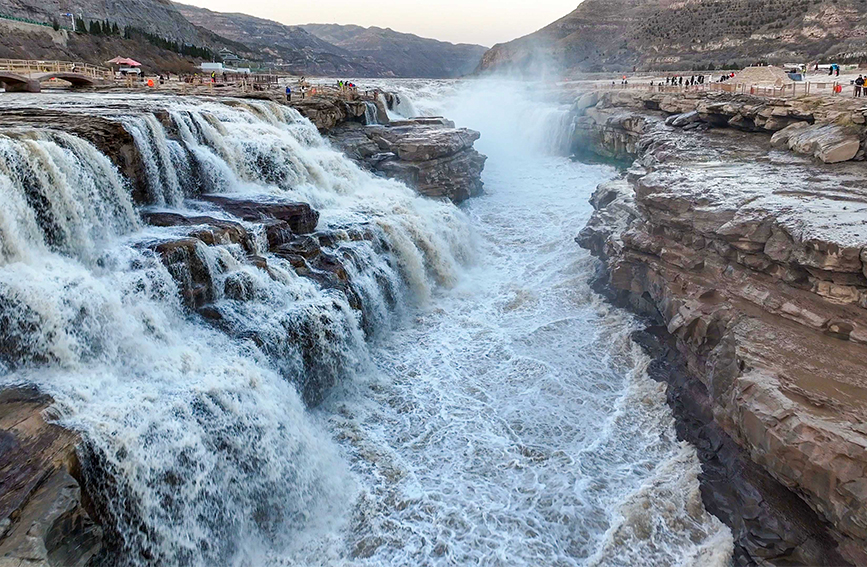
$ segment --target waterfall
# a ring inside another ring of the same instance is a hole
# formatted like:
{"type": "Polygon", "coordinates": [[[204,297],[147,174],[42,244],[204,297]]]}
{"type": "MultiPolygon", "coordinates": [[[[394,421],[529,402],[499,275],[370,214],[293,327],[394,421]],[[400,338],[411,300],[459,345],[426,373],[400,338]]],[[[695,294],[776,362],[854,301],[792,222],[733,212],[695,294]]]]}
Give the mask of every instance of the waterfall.
{"type": "Polygon", "coordinates": [[[369,101],[365,101],[365,125],[374,125],[380,123],[379,116],[379,111],[377,105],[374,103],[369,101]]]}
{"type": "Polygon", "coordinates": [[[85,141],[68,134],[30,130],[0,131],[0,319],[0,385],[34,385],[54,397],[59,423],[83,434],[83,475],[106,521],[107,538],[120,552],[110,561],[118,565],[242,565],[265,552],[287,548],[310,532],[346,516],[357,489],[332,440],[304,406],[301,395],[351,378],[368,363],[366,339],[389,325],[405,306],[426,301],[436,287],[456,284],[461,265],[473,257],[472,236],[464,217],[452,204],[423,199],[402,184],[373,177],[330,148],[312,125],[292,109],[268,102],[222,103],[179,98],[161,101],[158,115],[152,99],[132,97],[119,119],[135,141],[147,179],[149,203],[133,204],[127,184],[107,156],[85,141]],[[240,220],[196,198],[203,192],[248,199],[278,198],[308,203],[321,213],[319,224],[327,252],[340,259],[353,284],[350,289],[331,288],[297,274],[289,260],[270,254],[260,225],[240,220]],[[252,251],[238,244],[196,245],[191,253],[213,290],[211,306],[220,316],[212,321],[185,306],[177,279],[155,252],[154,244],[184,237],[190,227],[144,226],[138,216],[142,211],[203,215],[237,221],[252,233],[252,251]],[[268,270],[260,269],[250,255],[267,261],[268,270]]]}

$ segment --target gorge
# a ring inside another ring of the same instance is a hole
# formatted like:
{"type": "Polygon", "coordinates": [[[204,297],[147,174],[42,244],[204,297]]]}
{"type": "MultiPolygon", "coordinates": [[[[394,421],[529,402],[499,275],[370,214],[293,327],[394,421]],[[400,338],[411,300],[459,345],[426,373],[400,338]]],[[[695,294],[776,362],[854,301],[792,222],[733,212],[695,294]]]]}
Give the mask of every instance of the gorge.
{"type": "Polygon", "coordinates": [[[380,96],[348,101],[321,95],[286,105],[275,96],[164,96],[123,93],[5,95],[0,110],[0,304],[0,565],[88,566],[204,565],[856,565],[865,563],[863,387],[866,192],[860,176],[863,111],[740,96],[561,90],[549,93],[522,82],[384,81],[372,83],[380,96]]]}

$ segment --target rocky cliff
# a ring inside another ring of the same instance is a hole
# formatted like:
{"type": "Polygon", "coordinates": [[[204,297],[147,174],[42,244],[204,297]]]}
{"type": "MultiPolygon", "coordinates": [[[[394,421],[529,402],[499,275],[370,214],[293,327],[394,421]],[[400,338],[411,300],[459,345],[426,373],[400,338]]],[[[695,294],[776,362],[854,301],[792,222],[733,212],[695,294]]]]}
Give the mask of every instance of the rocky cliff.
{"type": "Polygon", "coordinates": [[[671,2],[663,0],[585,0],[576,10],[539,31],[511,42],[495,46],[484,56],[479,69],[484,72],[509,71],[535,75],[545,68],[556,74],[582,72],[666,69],[696,69],[742,67],[760,60],[780,64],[817,60],[858,61],[864,52],[862,37],[867,21],[867,7],[858,0],[815,0],[799,2],[784,0],[694,0],[683,2],[671,2]]]}
{"type": "Polygon", "coordinates": [[[802,111],[781,105],[766,118],[754,99],[727,100],[728,110],[715,106],[672,118],[653,107],[676,111],[696,101],[640,97],[640,111],[625,95],[609,94],[581,111],[578,144],[598,144],[602,154],[638,159],[622,180],[600,187],[592,199],[596,212],[577,240],[605,262],[602,279],[613,298],[651,317],[660,326],[650,342],[661,360],[658,375],[670,381],[669,396],[681,419],[681,434],[698,445],[704,463],[703,488],[706,504],[734,529],[741,562],[820,565],[865,564],[867,560],[867,430],[862,426],[867,415],[867,267],[867,186],[857,164],[819,165],[817,158],[771,148],[770,137],[744,132],[764,129],[759,118],[780,119],[771,129],[810,120],[802,111]]]}

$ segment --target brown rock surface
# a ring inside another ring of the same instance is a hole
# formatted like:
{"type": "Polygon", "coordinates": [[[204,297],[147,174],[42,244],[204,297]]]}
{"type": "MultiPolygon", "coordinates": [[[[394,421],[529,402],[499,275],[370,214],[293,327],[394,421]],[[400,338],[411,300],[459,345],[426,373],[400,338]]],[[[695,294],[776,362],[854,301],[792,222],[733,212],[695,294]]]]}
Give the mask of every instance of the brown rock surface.
{"type": "Polygon", "coordinates": [[[425,196],[434,197],[446,197],[457,203],[482,193],[483,187],[481,176],[487,158],[473,148],[473,144],[481,135],[477,132],[462,128],[455,128],[447,121],[426,119],[421,121],[404,121],[385,126],[364,126],[347,123],[331,132],[329,136],[333,143],[351,158],[370,170],[404,182],[425,196]]]}
{"type": "Polygon", "coordinates": [[[30,389],[13,389],[0,392],[0,566],[83,567],[102,547],[102,531],[93,521],[84,504],[79,484],[73,476],[79,468],[75,450],[79,440],[77,434],[47,423],[44,416],[51,402],[50,398],[30,389]]]}
{"type": "Polygon", "coordinates": [[[787,153],[768,152],[766,139],[728,129],[697,136],[655,126],[638,143],[639,160],[624,180],[600,187],[592,201],[597,211],[578,240],[606,263],[608,283],[618,299],[656,317],[671,336],[695,383],[688,387],[706,392],[709,415],[770,477],[806,502],[815,514],[826,520],[839,547],[834,552],[821,537],[782,523],[761,533],[746,525],[737,537],[751,556],[778,564],[794,553],[803,562],[820,564],[818,554],[838,553],[852,564],[865,564],[867,552],[867,431],[863,424],[867,418],[867,288],[863,260],[867,242],[867,185],[857,165],[820,166],[787,153]],[[761,542],[771,536],[789,544],[769,547],[761,542]]]}

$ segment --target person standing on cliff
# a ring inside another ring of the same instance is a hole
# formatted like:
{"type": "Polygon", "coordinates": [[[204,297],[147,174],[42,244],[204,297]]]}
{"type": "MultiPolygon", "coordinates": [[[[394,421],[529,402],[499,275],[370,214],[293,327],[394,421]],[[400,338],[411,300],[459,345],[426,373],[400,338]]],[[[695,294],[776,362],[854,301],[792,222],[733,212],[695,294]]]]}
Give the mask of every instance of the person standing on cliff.
{"type": "Polygon", "coordinates": [[[859,75],[855,81],[854,96],[857,97],[861,97],[863,89],[865,84],[865,80],[863,76],[859,75]]]}
{"type": "Polygon", "coordinates": [[[291,86],[287,85],[286,90],[286,92],[287,102],[291,102],[291,98],[292,94],[291,86]]]}

